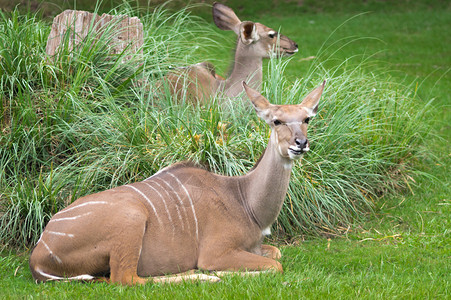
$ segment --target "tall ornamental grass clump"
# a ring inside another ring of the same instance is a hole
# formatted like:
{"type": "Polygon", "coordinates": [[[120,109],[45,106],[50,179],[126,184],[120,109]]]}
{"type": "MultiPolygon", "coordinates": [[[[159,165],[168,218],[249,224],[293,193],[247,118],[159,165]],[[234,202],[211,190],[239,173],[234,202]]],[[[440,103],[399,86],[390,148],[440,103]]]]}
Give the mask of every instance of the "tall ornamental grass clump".
{"type": "MultiPolygon", "coordinates": [[[[211,47],[215,36],[202,21],[190,17],[186,10],[170,15],[161,8],[154,13],[141,16],[145,31],[143,54],[138,53],[125,65],[121,63],[122,55],[112,56],[107,52],[108,36],[96,43],[96,50],[81,46],[71,52],[62,49],[52,64],[48,64],[44,52],[45,39],[36,45],[33,32],[19,49],[34,47],[33,72],[12,71],[4,75],[9,85],[2,89],[2,134],[0,138],[0,236],[2,245],[28,247],[34,244],[51,216],[78,197],[123,184],[147,178],[161,168],[179,160],[192,160],[224,175],[243,175],[255,164],[267,144],[269,129],[250,109],[247,98],[228,101],[218,96],[206,105],[187,105],[183,99],[176,101],[167,95],[156,95],[154,87],[158,79],[171,65],[203,61],[196,56],[204,43],[211,47]]],[[[415,107],[411,88],[394,84],[384,77],[363,72],[364,65],[358,64],[326,69],[319,60],[314,69],[291,84],[281,76],[288,61],[270,60],[263,93],[272,103],[297,103],[314,87],[328,79],[318,114],[311,122],[309,132],[312,150],[295,166],[288,194],[280,217],[274,229],[282,236],[289,237],[302,233],[336,232],[348,226],[371,208],[378,197],[406,185],[413,171],[411,163],[422,155],[423,140],[427,135],[427,124],[421,121],[426,109],[415,107]]],[[[24,19],[23,26],[35,26],[44,31],[49,24],[30,16],[16,16],[24,19]]],[[[20,31],[8,21],[15,16],[3,16],[0,27],[12,31],[20,31]]],[[[122,7],[114,13],[140,14],[127,7],[122,7]]],[[[5,41],[0,51],[2,56],[12,50],[5,41]]],[[[4,59],[0,57],[0,69],[5,72],[4,59]]],[[[20,56],[21,50],[9,55],[20,56]]]]}
{"type": "MultiPolygon", "coordinates": [[[[3,245],[30,245],[36,241],[49,218],[62,207],[81,195],[135,179],[136,174],[149,172],[144,164],[130,162],[131,158],[135,159],[134,147],[144,140],[134,136],[149,128],[142,125],[156,126],[148,131],[160,130],[151,117],[137,120],[134,116],[139,105],[149,105],[154,97],[151,91],[151,84],[174,65],[185,65],[199,60],[197,56],[202,48],[215,46],[213,38],[215,34],[201,19],[191,16],[185,9],[172,14],[162,6],[151,12],[135,10],[124,4],[109,13],[140,17],[145,29],[142,53],[131,54],[125,51],[114,56],[109,53],[114,34],[111,29],[114,24],[99,37],[92,31],[73,51],[69,51],[67,36],[58,53],[53,58],[44,54],[51,23],[31,14],[21,15],[17,10],[11,13],[0,12],[0,86],[1,90],[0,99],[0,238],[3,245]],[[138,124],[137,133],[129,131],[138,124]],[[196,40],[195,48],[187,42],[196,40]],[[132,57],[123,63],[125,56],[132,57]],[[130,139],[122,143],[121,138],[130,139]],[[114,121],[110,121],[114,112],[114,121]]],[[[147,162],[148,157],[141,156],[142,161],[147,162]]]]}

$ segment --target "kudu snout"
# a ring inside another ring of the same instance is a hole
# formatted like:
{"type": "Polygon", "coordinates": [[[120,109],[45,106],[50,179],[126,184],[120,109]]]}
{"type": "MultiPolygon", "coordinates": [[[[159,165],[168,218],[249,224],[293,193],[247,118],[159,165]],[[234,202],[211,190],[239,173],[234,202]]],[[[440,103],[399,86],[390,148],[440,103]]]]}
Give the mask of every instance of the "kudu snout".
{"type": "Polygon", "coordinates": [[[294,53],[298,52],[298,44],[284,35],[280,35],[280,47],[283,52],[284,52],[288,55],[294,54],[294,53]]]}
{"type": "Polygon", "coordinates": [[[308,139],[304,138],[300,139],[301,138],[297,138],[296,140],[295,138],[295,143],[298,148],[299,148],[303,151],[305,152],[309,150],[308,147],[309,144],[308,139]]]}

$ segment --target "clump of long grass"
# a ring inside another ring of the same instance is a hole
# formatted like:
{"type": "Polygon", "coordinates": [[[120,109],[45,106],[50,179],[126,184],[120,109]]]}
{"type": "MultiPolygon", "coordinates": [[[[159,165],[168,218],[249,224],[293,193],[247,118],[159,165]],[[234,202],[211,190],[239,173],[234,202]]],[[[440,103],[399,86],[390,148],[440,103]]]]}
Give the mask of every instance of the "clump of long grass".
{"type": "MultiPolygon", "coordinates": [[[[176,101],[165,95],[155,95],[153,87],[160,76],[172,65],[196,62],[196,47],[184,42],[195,36],[196,44],[211,43],[208,27],[183,11],[171,15],[161,9],[141,16],[146,31],[143,55],[138,54],[124,67],[121,56],[111,57],[105,47],[108,43],[108,36],[97,44],[95,54],[82,46],[71,52],[62,50],[55,59],[56,64],[44,64],[43,39],[38,46],[35,70],[27,73],[18,72],[8,78],[14,82],[2,95],[8,109],[2,112],[6,116],[0,141],[0,196],[2,210],[0,235],[3,245],[30,246],[37,240],[45,224],[54,213],[81,196],[148,177],[161,168],[179,160],[190,160],[207,166],[213,171],[232,176],[245,174],[255,163],[268,143],[269,129],[250,109],[247,100],[236,99],[232,105],[222,105],[221,95],[205,105],[186,105],[183,98],[176,101]],[[19,85],[26,80],[34,85],[19,85]]],[[[379,196],[406,184],[411,173],[410,162],[419,156],[424,139],[427,135],[427,124],[419,121],[426,110],[415,107],[411,87],[396,85],[382,75],[365,74],[360,63],[347,68],[326,69],[320,61],[302,78],[290,83],[281,76],[288,61],[270,60],[263,93],[272,103],[299,103],[303,95],[327,78],[327,83],[318,114],[311,122],[309,133],[312,149],[294,169],[288,195],[275,228],[277,232],[286,236],[293,236],[302,232],[315,233],[336,231],[349,225],[370,209],[379,196]]],[[[126,6],[115,13],[140,14],[126,6]]],[[[26,26],[49,26],[33,18],[26,26]]],[[[5,17],[0,26],[9,26],[9,17],[5,17]]],[[[10,48],[2,48],[1,54],[10,48]]]]}
{"type": "MultiPolygon", "coordinates": [[[[9,14],[0,12],[0,83],[1,89],[0,132],[0,202],[1,244],[30,245],[36,241],[45,224],[53,214],[79,196],[133,180],[143,173],[150,173],[159,168],[151,161],[153,152],[148,142],[167,130],[163,114],[145,115],[147,111],[153,111],[151,104],[154,98],[149,84],[166,72],[172,65],[192,63],[202,46],[211,45],[213,32],[203,21],[189,15],[187,9],[172,14],[162,6],[151,13],[134,10],[125,3],[110,13],[139,16],[144,26],[144,43],[142,50],[135,54],[125,52],[111,56],[109,49],[114,37],[114,23],[99,36],[91,30],[81,44],[70,51],[66,39],[54,57],[48,57],[45,53],[46,40],[51,28],[50,23],[42,20],[31,14],[21,15],[17,10],[9,14]],[[196,48],[187,43],[191,39],[196,41],[196,48]],[[122,63],[127,55],[127,63],[122,63]]],[[[159,147],[158,137],[155,144],[159,147]]]]}

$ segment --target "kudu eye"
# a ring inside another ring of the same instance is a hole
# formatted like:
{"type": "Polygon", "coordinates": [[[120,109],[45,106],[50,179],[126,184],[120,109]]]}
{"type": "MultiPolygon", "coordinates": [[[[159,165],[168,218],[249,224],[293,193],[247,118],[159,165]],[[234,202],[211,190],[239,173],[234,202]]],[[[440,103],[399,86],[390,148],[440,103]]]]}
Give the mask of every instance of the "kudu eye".
{"type": "Polygon", "coordinates": [[[309,116],[308,119],[307,117],[304,121],[304,123],[308,124],[310,120],[309,116]]]}
{"type": "Polygon", "coordinates": [[[271,32],[268,34],[269,38],[273,38],[277,36],[279,34],[276,32],[271,32]]]}
{"type": "Polygon", "coordinates": [[[281,121],[276,119],[276,120],[273,121],[273,124],[276,126],[278,126],[282,124],[282,122],[281,121]]]}

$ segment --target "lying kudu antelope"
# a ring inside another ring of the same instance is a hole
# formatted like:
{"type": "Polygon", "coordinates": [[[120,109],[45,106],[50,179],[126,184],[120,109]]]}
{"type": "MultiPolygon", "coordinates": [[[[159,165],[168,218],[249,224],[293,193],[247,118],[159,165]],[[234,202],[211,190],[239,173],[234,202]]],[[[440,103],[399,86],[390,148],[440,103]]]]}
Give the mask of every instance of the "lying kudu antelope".
{"type": "Polygon", "coordinates": [[[272,54],[283,55],[292,55],[298,51],[298,45],[287,37],[268,27],[262,24],[249,21],[240,21],[232,9],[220,3],[213,3],[212,13],[214,21],[218,28],[225,30],[233,30],[238,36],[235,52],[233,67],[231,74],[227,79],[217,75],[214,67],[211,63],[205,62],[183,68],[179,68],[175,71],[168,74],[160,84],[165,86],[172,95],[176,95],[180,99],[186,91],[186,97],[189,101],[198,102],[204,102],[214,95],[219,92],[224,92],[227,97],[236,97],[244,91],[241,82],[245,81],[252,87],[259,90],[262,80],[262,66],[263,58],[269,58],[272,54]]]}
{"type": "Polygon", "coordinates": [[[194,269],[217,271],[216,275],[221,276],[223,271],[282,271],[282,266],[277,260],[282,256],[277,248],[269,245],[262,245],[262,241],[280,212],[288,187],[293,161],[299,159],[309,148],[307,133],[309,119],[315,115],[325,83],[313,90],[297,105],[272,105],[258,92],[243,82],[243,86],[257,113],[272,129],[267,148],[253,169],[246,175],[234,177],[221,176],[187,163],[177,163],[161,170],[144,181],[122,186],[80,198],[52,217],[30,257],[30,268],[35,281],[42,281],[68,279],[91,279],[100,274],[110,274],[109,282],[125,284],[142,284],[148,281],[159,282],[171,282],[183,280],[216,280],[220,278],[205,274],[187,273],[174,277],[161,275],[179,273],[194,269]]]}

